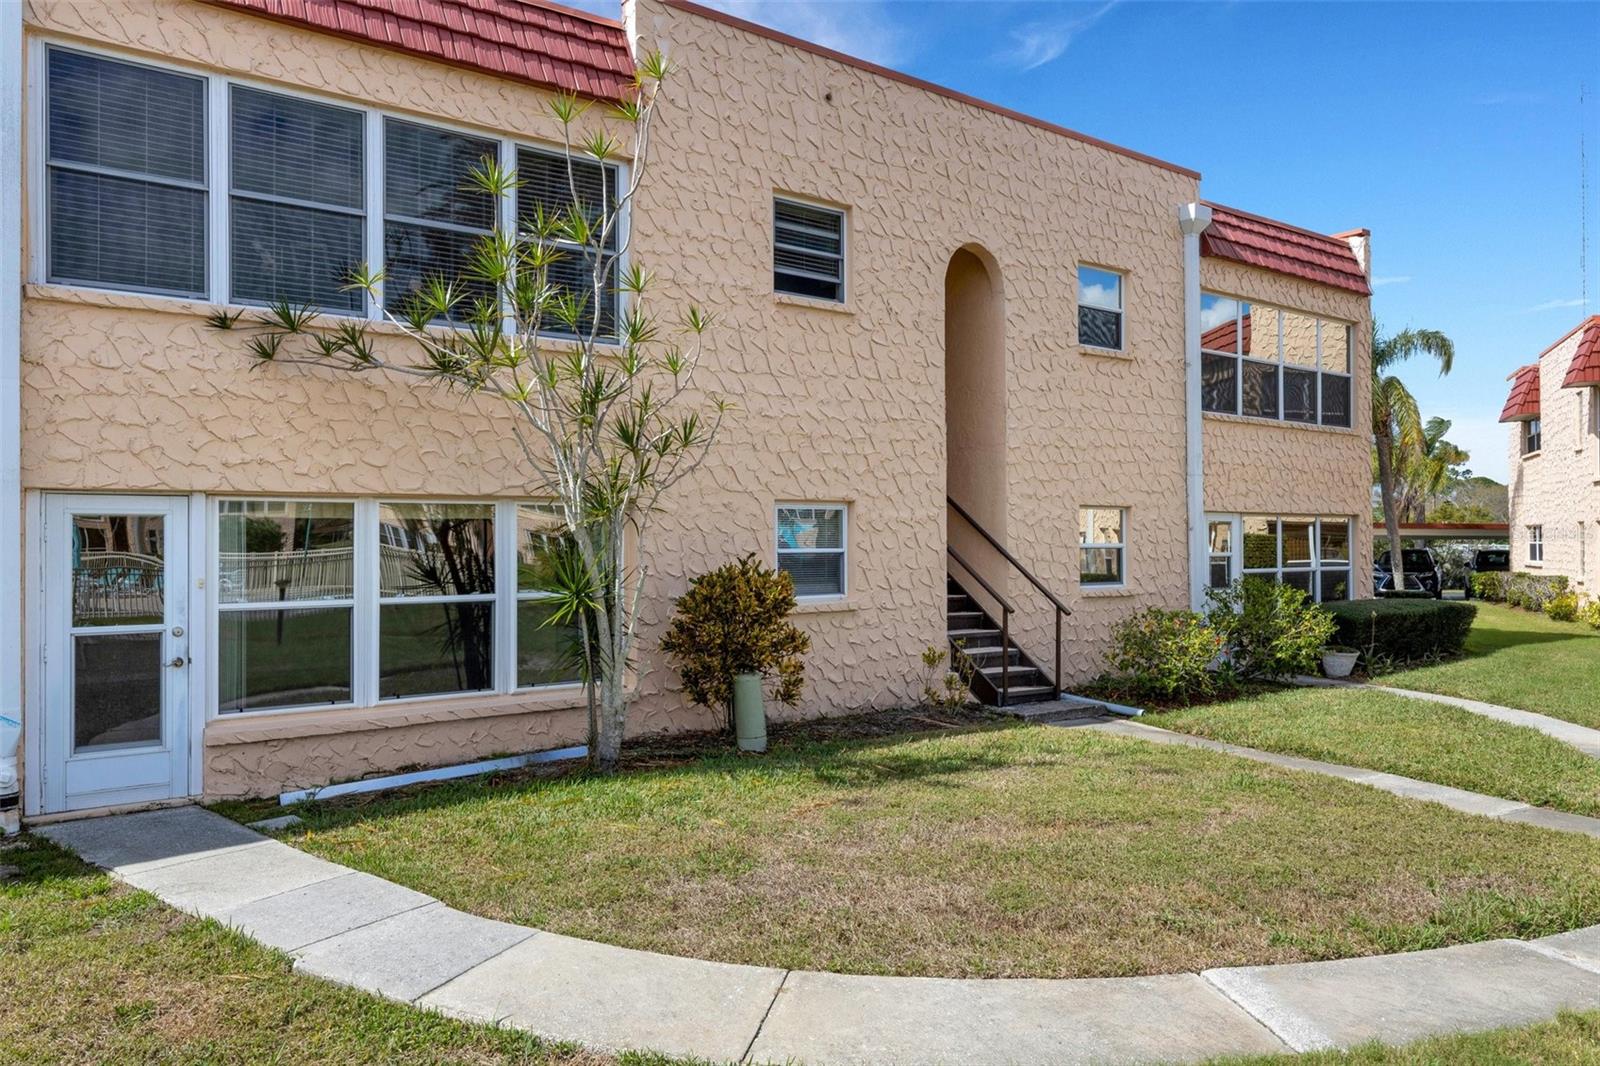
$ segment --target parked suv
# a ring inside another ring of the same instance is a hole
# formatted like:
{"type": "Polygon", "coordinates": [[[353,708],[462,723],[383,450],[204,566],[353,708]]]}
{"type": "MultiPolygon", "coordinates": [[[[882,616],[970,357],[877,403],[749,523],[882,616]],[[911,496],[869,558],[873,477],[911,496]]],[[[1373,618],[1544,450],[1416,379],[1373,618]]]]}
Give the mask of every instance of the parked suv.
{"type": "Polygon", "coordinates": [[[1479,549],[1474,554],[1466,584],[1466,597],[1470,599],[1472,595],[1472,575],[1478,573],[1508,573],[1512,571],[1510,550],[1506,548],[1479,549]]]}
{"type": "MultiPolygon", "coordinates": [[[[1428,549],[1401,549],[1404,568],[1405,589],[1411,591],[1425,591],[1435,598],[1443,598],[1443,574],[1433,553],[1428,549]]],[[[1390,552],[1386,551],[1378,557],[1375,566],[1375,593],[1380,596],[1395,591],[1390,552]]]]}

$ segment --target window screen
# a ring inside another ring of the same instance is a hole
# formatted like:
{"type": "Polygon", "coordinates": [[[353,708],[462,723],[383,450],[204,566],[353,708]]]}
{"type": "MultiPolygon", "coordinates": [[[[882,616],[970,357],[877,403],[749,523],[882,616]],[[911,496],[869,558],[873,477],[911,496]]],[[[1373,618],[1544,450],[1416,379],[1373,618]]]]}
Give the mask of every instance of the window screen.
{"type": "MultiPolygon", "coordinates": [[[[521,184],[517,191],[517,215],[520,227],[531,227],[538,211],[548,220],[569,218],[576,204],[593,227],[599,227],[606,212],[615,210],[619,195],[618,169],[578,158],[568,162],[566,155],[534,149],[518,149],[517,170],[521,184]]],[[[595,309],[594,272],[597,257],[606,261],[606,274],[599,297],[599,336],[615,337],[618,306],[615,257],[620,243],[618,229],[614,225],[598,253],[592,241],[587,248],[557,238],[564,254],[550,265],[547,277],[551,286],[578,299],[584,311],[585,335],[595,309]]],[[[565,333],[567,325],[548,315],[540,327],[565,333]]]]}
{"type": "Polygon", "coordinates": [[[343,290],[351,270],[363,260],[363,120],[360,112],[236,86],[231,88],[231,204],[230,271],[232,300],[261,304],[281,300],[340,312],[361,313],[365,308],[364,292],[343,290]]]}
{"type": "Polygon", "coordinates": [[[774,201],[774,288],[778,292],[842,302],[844,295],[844,215],[840,211],[779,199],[774,201]]]}
{"type": "Polygon", "coordinates": [[[206,294],[206,250],[205,81],[200,78],[53,48],[47,59],[47,151],[48,275],[51,281],[204,298],[206,294]]]}
{"type": "MultiPolygon", "coordinates": [[[[438,279],[463,284],[478,297],[492,297],[491,285],[468,282],[467,273],[472,251],[480,239],[491,232],[496,222],[496,198],[473,182],[472,171],[497,158],[498,146],[495,141],[388,118],[385,122],[385,269],[384,304],[391,310],[402,311],[413,293],[429,280],[438,279]]],[[[463,317],[470,312],[470,297],[457,311],[463,317]]]]}

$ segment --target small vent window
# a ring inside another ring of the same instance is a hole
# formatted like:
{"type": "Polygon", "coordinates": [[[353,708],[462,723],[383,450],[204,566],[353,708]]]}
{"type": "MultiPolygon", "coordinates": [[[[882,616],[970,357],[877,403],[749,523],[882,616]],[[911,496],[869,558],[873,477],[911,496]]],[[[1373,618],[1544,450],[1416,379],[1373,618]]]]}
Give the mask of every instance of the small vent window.
{"type": "Polygon", "coordinates": [[[837,302],[844,300],[844,215],[842,211],[778,199],[774,203],[774,287],[777,292],[837,302]]]}

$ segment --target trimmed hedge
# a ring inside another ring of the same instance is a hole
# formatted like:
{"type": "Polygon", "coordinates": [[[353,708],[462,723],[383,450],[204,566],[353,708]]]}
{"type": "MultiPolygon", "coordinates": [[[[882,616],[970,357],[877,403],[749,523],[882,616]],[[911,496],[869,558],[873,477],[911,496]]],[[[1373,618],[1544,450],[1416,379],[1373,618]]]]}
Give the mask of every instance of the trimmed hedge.
{"type": "Polygon", "coordinates": [[[1326,603],[1322,605],[1336,620],[1335,643],[1360,651],[1369,668],[1376,662],[1412,662],[1456,655],[1461,652],[1477,612],[1476,605],[1468,602],[1406,599],[1386,599],[1326,603]]]}

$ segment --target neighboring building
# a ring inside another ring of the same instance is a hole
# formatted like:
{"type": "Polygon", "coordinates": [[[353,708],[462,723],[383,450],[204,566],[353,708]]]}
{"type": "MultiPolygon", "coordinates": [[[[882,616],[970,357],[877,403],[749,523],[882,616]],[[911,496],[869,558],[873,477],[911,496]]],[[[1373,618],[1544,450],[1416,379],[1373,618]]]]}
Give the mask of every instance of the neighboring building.
{"type": "Polygon", "coordinates": [[[381,311],[333,284],[343,263],[364,259],[389,269],[389,295],[522,206],[462,190],[466,168],[488,151],[536,176],[559,136],[546,100],[558,88],[603,98],[622,91],[635,47],[666,49],[679,71],[662,106],[650,172],[629,222],[631,255],[657,275],[656,306],[704,305],[718,315],[704,382],[739,405],[722,441],[653,527],[634,732],[710,727],[716,717],[686,703],[654,644],[689,578],[751,550],[795,575],[812,644],[802,715],[906,704],[922,649],[946,642],[949,577],[994,607],[948,547],[1016,605],[1010,632],[1049,690],[1099,673],[1111,626],[1136,610],[1201,603],[1206,585],[1264,573],[1329,599],[1364,593],[1369,583],[1369,251],[1366,231],[1325,236],[1201,201],[1198,174],[677,0],[636,0],[619,23],[520,0],[289,3],[284,0],[33,0],[0,31],[26,178],[9,196],[1,245],[23,246],[22,303],[0,327],[0,358],[20,359],[20,491],[1,530],[23,549],[0,591],[21,585],[24,616],[0,618],[26,668],[0,708],[23,707],[29,813],[307,787],[379,771],[582,743],[583,705],[539,585],[553,519],[527,492],[505,410],[381,377],[252,364],[240,337],[207,328],[209,313],[284,296],[371,319],[381,311]],[[1068,609],[1057,674],[1054,606],[973,528],[978,523],[1068,609]]]}
{"type": "Polygon", "coordinates": [[[1569,577],[1575,588],[1591,597],[1600,594],[1600,315],[1588,318],[1507,379],[1513,383],[1499,421],[1510,424],[1510,524],[1513,567],[1518,570],[1569,577]]]}

